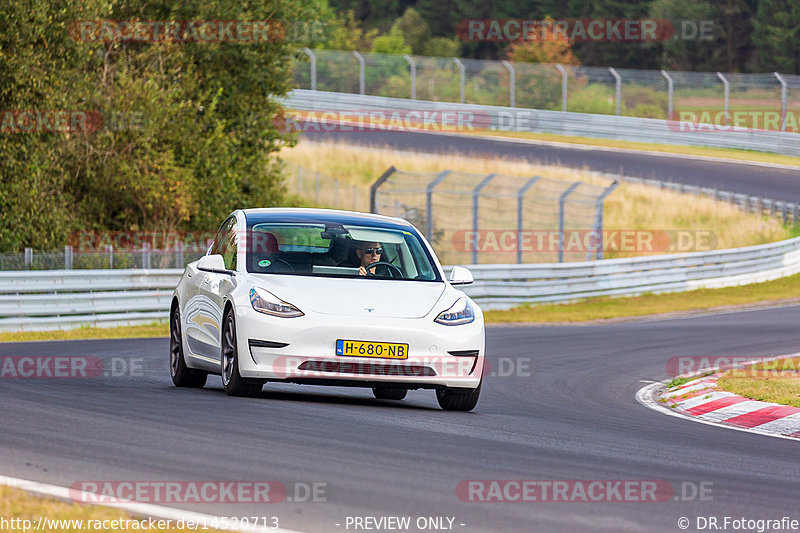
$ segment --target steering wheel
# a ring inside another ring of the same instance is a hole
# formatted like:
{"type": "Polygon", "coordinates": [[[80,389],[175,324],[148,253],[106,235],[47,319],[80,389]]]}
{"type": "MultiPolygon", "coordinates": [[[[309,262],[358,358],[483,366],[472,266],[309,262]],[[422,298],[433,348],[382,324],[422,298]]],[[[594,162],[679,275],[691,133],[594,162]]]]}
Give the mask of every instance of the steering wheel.
{"type": "Polygon", "coordinates": [[[377,273],[371,273],[370,270],[372,267],[379,266],[384,266],[388,267],[389,271],[390,277],[395,278],[402,278],[403,274],[401,270],[395,265],[391,263],[384,261],[380,261],[369,264],[365,268],[368,276],[377,277],[377,273]],[[397,272],[397,276],[392,275],[392,269],[397,272]]]}

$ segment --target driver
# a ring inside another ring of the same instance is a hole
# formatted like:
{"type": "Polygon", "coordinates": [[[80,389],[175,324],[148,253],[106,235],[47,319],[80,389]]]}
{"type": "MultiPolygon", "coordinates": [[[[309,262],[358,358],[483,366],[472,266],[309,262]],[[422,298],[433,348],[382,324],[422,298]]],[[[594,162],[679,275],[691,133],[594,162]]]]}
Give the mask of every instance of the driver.
{"type": "MultiPolygon", "coordinates": [[[[371,264],[377,262],[382,261],[382,256],[383,250],[380,244],[376,242],[360,242],[356,250],[356,254],[359,260],[359,275],[363,276],[367,275],[366,267],[371,264]]],[[[376,267],[372,267],[370,270],[370,274],[376,274],[376,267]]]]}

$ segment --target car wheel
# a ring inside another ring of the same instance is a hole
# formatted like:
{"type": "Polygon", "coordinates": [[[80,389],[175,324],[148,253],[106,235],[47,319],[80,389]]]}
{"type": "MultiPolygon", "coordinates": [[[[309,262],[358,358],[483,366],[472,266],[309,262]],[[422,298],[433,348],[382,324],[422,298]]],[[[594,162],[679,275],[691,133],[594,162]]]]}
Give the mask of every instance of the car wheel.
{"type": "Polygon", "coordinates": [[[170,372],[173,383],[179,387],[201,388],[205,385],[207,378],[207,373],[190,369],[185,362],[182,343],[181,326],[179,308],[176,306],[171,315],[170,320],[170,372]]]}
{"type": "Polygon", "coordinates": [[[226,314],[223,323],[221,354],[221,373],[223,386],[226,393],[231,396],[255,397],[259,395],[262,389],[264,381],[246,380],[240,375],[238,361],[238,351],[236,337],[235,321],[233,311],[229,310],[226,314]]]}
{"type": "Polygon", "coordinates": [[[373,394],[376,399],[389,400],[401,400],[405,398],[407,394],[408,390],[401,388],[377,387],[372,388],[373,394]]]}
{"type": "Polygon", "coordinates": [[[474,389],[449,388],[436,390],[437,401],[443,410],[454,411],[460,411],[464,412],[471,411],[477,404],[480,394],[482,383],[474,389]]]}

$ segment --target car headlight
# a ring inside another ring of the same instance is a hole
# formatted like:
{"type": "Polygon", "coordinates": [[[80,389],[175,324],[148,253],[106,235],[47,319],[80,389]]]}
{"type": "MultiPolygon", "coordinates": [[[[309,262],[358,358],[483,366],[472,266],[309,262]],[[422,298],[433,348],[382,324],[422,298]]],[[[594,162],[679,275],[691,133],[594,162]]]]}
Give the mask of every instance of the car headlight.
{"type": "Polygon", "coordinates": [[[289,318],[302,316],[305,314],[295,306],[282,300],[264,289],[256,288],[251,288],[250,293],[250,299],[252,306],[256,311],[267,314],[280,317],[289,318]]]}
{"type": "Polygon", "coordinates": [[[460,325],[469,323],[474,321],[475,315],[472,307],[467,298],[461,297],[449,308],[441,313],[435,318],[435,322],[446,325],[460,325]]]}

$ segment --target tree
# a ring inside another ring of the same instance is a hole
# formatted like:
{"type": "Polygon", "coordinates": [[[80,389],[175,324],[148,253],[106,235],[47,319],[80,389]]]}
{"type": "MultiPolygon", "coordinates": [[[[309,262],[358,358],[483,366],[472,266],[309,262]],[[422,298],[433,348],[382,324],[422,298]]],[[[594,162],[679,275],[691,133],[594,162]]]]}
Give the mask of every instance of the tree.
{"type": "MultiPolygon", "coordinates": [[[[107,5],[104,1],[86,0],[55,0],[51,2],[20,1],[6,2],[0,13],[0,23],[6,29],[0,33],[0,108],[6,117],[14,111],[59,110],[87,110],[82,103],[71,96],[77,91],[88,92],[91,88],[83,71],[96,62],[96,58],[69,38],[67,27],[72,20],[108,15],[107,5]]],[[[54,248],[65,244],[67,235],[75,226],[72,192],[67,184],[63,164],[64,142],[71,134],[66,132],[28,132],[12,127],[4,120],[3,130],[0,134],[0,250],[17,251],[27,246],[54,248]]]]}
{"type": "Polygon", "coordinates": [[[543,34],[537,31],[532,39],[512,43],[507,50],[507,57],[513,62],[546,63],[557,63],[571,65],[579,65],[580,61],[573,53],[572,49],[573,43],[568,39],[559,34],[555,33],[552,18],[547,17],[542,24],[543,34]]]}
{"type": "Polygon", "coordinates": [[[187,6],[156,1],[133,5],[124,0],[56,0],[44,3],[33,0],[12,0],[0,13],[0,21],[9,29],[0,36],[0,110],[84,110],[105,117],[105,127],[73,131],[36,133],[3,133],[0,137],[0,250],[17,250],[23,247],[51,248],[63,244],[72,229],[180,230],[187,229],[213,230],[227,213],[238,207],[278,205],[283,197],[281,166],[275,155],[282,146],[295,142],[292,134],[280,130],[274,121],[281,108],[275,99],[291,89],[295,44],[273,33],[272,42],[138,42],[112,35],[106,40],[79,39],[69,32],[72,21],[120,20],[129,21],[305,21],[315,19],[315,0],[255,0],[245,3],[200,1],[187,6]],[[114,117],[123,117],[123,127],[116,127],[114,117]],[[132,128],[131,117],[140,117],[132,128]]]}
{"type": "Polygon", "coordinates": [[[408,54],[412,53],[412,48],[405,40],[401,29],[395,24],[388,33],[376,38],[373,44],[372,52],[376,53],[393,54],[408,54]]]}
{"type": "MultiPolygon", "coordinates": [[[[711,69],[715,68],[713,51],[715,47],[713,41],[698,41],[699,35],[685,39],[698,31],[697,26],[700,21],[717,20],[714,8],[710,2],[703,0],[655,0],[650,7],[649,17],[653,19],[671,21],[673,25],[674,35],[662,42],[652,43],[648,45],[659,58],[657,66],[673,70],[692,70],[711,69]],[[682,20],[686,20],[689,25],[685,29],[682,20]]],[[[715,22],[714,29],[718,30],[719,24],[715,22]]]]}
{"type": "Polygon", "coordinates": [[[325,41],[319,44],[320,47],[333,50],[350,50],[363,51],[371,48],[372,44],[378,33],[377,29],[364,30],[360,22],[355,19],[354,14],[352,10],[348,10],[335,15],[331,14],[324,23],[327,31],[325,41]]]}
{"type": "Polygon", "coordinates": [[[795,0],[760,0],[753,25],[754,29],[753,39],[758,51],[759,64],[765,71],[777,71],[789,74],[800,74],[800,4],[795,0]]]}

